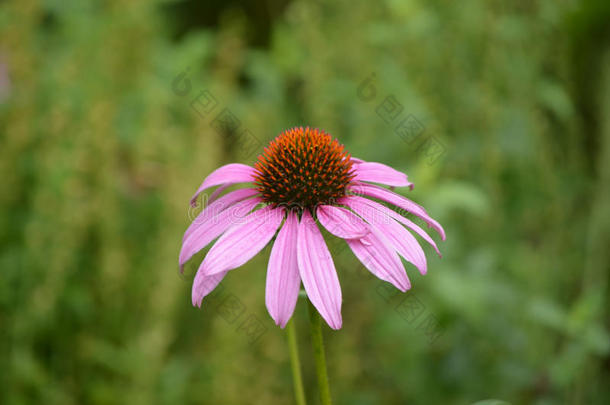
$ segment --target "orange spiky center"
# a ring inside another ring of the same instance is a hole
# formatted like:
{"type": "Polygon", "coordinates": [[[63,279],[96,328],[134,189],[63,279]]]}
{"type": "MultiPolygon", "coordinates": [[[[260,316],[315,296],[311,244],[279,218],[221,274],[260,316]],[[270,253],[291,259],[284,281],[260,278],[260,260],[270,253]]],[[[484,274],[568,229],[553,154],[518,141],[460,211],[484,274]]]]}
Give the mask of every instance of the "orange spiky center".
{"type": "Polygon", "coordinates": [[[346,195],[347,186],[355,176],[352,170],[351,156],[338,141],[323,131],[316,129],[297,127],[285,131],[275,138],[263,151],[254,166],[257,172],[255,184],[262,195],[263,200],[270,204],[286,206],[297,211],[307,208],[312,211],[317,206],[323,204],[334,204],[336,200],[346,195]]]}

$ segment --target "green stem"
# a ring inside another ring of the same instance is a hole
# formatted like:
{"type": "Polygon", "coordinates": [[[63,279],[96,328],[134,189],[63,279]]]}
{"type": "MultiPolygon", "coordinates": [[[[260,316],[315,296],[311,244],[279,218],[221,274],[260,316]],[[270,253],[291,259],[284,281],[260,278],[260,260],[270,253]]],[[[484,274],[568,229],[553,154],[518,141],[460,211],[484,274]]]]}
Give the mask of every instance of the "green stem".
{"type": "Polygon", "coordinates": [[[297,340],[294,324],[294,320],[290,320],[286,326],[286,331],[289,349],[295,395],[296,405],[306,405],[306,401],[304,391],[302,380],[297,340]]]}
{"type": "Polygon", "coordinates": [[[310,301],[308,301],[309,305],[310,325],[312,343],[316,366],[316,374],[317,374],[321,403],[323,405],[331,405],[331,399],[326,364],[323,340],[320,315],[316,309],[310,301]]]}

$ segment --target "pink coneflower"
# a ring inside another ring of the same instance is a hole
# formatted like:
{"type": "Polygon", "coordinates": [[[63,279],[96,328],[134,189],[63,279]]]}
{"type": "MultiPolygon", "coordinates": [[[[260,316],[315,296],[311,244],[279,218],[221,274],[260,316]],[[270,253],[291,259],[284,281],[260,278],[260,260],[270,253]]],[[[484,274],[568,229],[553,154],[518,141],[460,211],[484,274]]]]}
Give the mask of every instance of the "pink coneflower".
{"type": "Polygon", "coordinates": [[[253,167],[241,164],[231,164],[218,168],[205,179],[191,200],[194,205],[199,194],[210,187],[220,186],[211,196],[208,204],[185,232],[179,262],[181,267],[197,252],[220,236],[205,257],[196,274],[192,290],[192,304],[201,307],[202,299],[214,289],[229,271],[243,265],[265,247],[278,232],[269,257],[266,284],[266,306],[271,316],[279,326],[284,327],[294,312],[302,280],[308,298],[331,328],[338,329],[342,326],[341,308],[342,300],[341,289],[333,261],[317,222],[331,234],[345,240],[358,259],[377,277],[391,283],[404,293],[411,286],[400,256],[413,264],[423,274],[427,273],[426,257],[420,245],[407,228],[418,234],[440,254],[436,245],[426,232],[399,212],[375,200],[388,203],[422,219],[445,239],[444,230],[421,206],[396,193],[371,183],[377,183],[393,187],[413,187],[406,175],[380,163],[368,162],[351,157],[340,143],[322,130],[298,127],[285,131],[270,143],[253,167]],[[251,187],[235,190],[218,197],[227,187],[239,183],[250,183],[251,187]]]}

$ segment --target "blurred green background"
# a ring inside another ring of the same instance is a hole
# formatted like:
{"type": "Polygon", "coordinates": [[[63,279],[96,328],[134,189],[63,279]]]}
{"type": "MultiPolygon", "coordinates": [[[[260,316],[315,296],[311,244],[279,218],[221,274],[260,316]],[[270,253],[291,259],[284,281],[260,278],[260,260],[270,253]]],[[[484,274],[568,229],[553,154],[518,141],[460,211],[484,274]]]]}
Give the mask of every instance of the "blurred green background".
{"type": "MultiPolygon", "coordinates": [[[[346,1],[269,0],[259,1],[0,1],[0,404],[290,404],[294,400],[284,331],[274,325],[263,304],[268,247],[249,264],[231,273],[201,310],[191,307],[190,287],[200,255],[179,275],[178,258],[182,235],[193,215],[187,202],[204,177],[221,164],[233,162],[253,163],[262,146],[284,129],[298,124],[323,128],[340,139],[355,156],[392,165],[408,174],[416,190],[403,192],[424,205],[448,232],[440,260],[428,246],[429,272],[424,278],[408,267],[413,290],[397,295],[366,274],[344,244],[331,243],[343,290],[344,328],[336,333],[325,327],[331,389],[336,404],[471,404],[492,398],[514,404],[610,404],[610,347],[608,307],[610,248],[610,11],[609,1],[426,1],[420,0],[346,1]],[[407,137],[397,135],[396,125],[408,115],[420,126],[407,137]],[[387,98],[396,106],[388,119],[387,98]]],[[[319,403],[303,301],[295,310],[308,403],[319,403]]]]}

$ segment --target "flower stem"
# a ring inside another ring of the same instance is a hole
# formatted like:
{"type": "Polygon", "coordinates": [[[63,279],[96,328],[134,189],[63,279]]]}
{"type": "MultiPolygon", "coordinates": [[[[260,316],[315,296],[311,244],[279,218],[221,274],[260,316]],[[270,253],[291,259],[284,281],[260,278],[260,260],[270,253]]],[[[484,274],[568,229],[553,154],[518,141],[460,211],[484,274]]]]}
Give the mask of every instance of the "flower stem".
{"type": "Polygon", "coordinates": [[[295,326],[294,325],[294,320],[290,320],[286,326],[286,331],[289,349],[295,396],[296,405],[306,405],[306,401],[304,391],[302,379],[298,348],[295,326]]]}
{"type": "Polygon", "coordinates": [[[316,367],[316,372],[317,376],[321,402],[322,405],[331,405],[331,399],[326,364],[323,340],[320,315],[317,310],[310,301],[308,301],[309,305],[310,326],[312,343],[316,367]]]}

